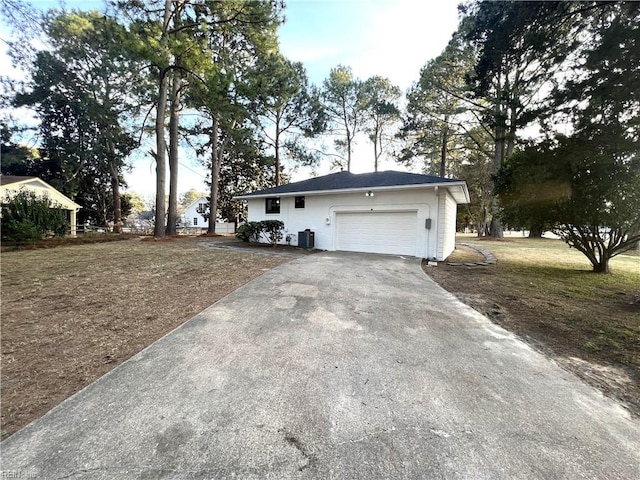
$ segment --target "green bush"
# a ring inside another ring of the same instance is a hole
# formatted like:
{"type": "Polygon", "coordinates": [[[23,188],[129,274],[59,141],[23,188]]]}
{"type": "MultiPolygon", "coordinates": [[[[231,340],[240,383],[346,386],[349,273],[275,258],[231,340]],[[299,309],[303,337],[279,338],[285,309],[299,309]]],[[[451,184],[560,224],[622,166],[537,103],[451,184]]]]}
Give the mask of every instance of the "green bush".
{"type": "Polygon", "coordinates": [[[64,209],[59,208],[47,197],[37,196],[34,191],[22,190],[17,194],[3,203],[1,211],[1,220],[2,240],[19,243],[32,242],[50,236],[63,236],[69,232],[69,226],[64,209]]]}
{"type": "Polygon", "coordinates": [[[265,220],[260,222],[261,226],[261,233],[263,233],[269,242],[274,246],[283,238],[284,223],[279,220],[265,220]]]}
{"type": "Polygon", "coordinates": [[[261,222],[247,222],[237,228],[236,234],[236,238],[240,239],[245,242],[253,241],[257,241],[262,229],[261,222]]]}
{"type": "Polygon", "coordinates": [[[279,220],[266,220],[258,222],[248,222],[237,228],[236,234],[236,238],[240,239],[246,242],[253,241],[257,241],[262,236],[274,246],[283,238],[284,223],[279,220]]]}

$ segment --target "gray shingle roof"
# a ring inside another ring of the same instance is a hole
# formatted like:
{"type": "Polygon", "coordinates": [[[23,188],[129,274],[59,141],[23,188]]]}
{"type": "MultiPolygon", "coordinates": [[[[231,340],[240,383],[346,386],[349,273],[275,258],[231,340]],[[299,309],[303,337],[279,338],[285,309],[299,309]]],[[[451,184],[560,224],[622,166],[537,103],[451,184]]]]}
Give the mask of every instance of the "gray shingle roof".
{"type": "Polygon", "coordinates": [[[19,176],[0,174],[0,185],[8,185],[14,183],[16,183],[27,180],[35,179],[37,177],[25,176],[19,176]]]}
{"type": "Polygon", "coordinates": [[[435,176],[395,171],[384,171],[358,174],[347,172],[340,172],[283,185],[246,194],[241,197],[288,194],[299,192],[306,192],[372,188],[432,184],[438,184],[460,182],[460,180],[450,179],[435,176]]]}

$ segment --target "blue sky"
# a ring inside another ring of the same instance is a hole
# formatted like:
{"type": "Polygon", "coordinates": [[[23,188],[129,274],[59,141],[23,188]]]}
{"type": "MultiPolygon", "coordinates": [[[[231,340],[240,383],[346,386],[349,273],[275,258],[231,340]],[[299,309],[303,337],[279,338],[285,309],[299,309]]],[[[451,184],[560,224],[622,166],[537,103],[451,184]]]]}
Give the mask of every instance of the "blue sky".
{"type": "MultiPolygon", "coordinates": [[[[363,80],[374,75],[387,77],[404,91],[418,78],[421,67],[443,50],[457,26],[457,0],[440,0],[432,2],[421,0],[288,0],[285,12],[286,22],[279,29],[281,51],[292,60],[302,62],[306,68],[311,82],[320,85],[331,69],[340,64],[352,67],[355,76],[363,80]]],[[[154,193],[154,165],[150,159],[143,157],[133,160],[133,171],[127,175],[130,190],[149,196],[154,193]]],[[[184,166],[179,175],[181,192],[190,188],[205,189],[203,181],[207,173],[196,161],[186,158],[181,162],[184,166]]],[[[358,140],[354,154],[352,171],[358,173],[372,170],[371,153],[365,138],[358,140]]],[[[66,0],[67,8],[102,9],[102,0],[66,0]]],[[[35,0],[30,4],[42,9],[55,7],[59,2],[48,0],[35,0]]],[[[6,71],[10,66],[3,51],[0,55],[0,69],[6,71]]],[[[309,176],[309,170],[300,170],[294,174],[294,181],[309,176]]],[[[392,160],[382,163],[381,169],[400,169],[392,160]]],[[[328,173],[328,166],[319,168],[318,173],[328,173]]],[[[5,36],[3,26],[0,35],[5,36]]]]}
{"type": "Polygon", "coordinates": [[[374,75],[387,77],[404,90],[418,78],[420,68],[430,59],[436,56],[442,51],[457,26],[457,1],[445,0],[430,2],[415,0],[290,0],[285,11],[286,23],[279,28],[281,48],[290,59],[304,62],[313,83],[320,83],[328,74],[331,68],[339,64],[351,66],[357,76],[364,79],[374,75]]]}

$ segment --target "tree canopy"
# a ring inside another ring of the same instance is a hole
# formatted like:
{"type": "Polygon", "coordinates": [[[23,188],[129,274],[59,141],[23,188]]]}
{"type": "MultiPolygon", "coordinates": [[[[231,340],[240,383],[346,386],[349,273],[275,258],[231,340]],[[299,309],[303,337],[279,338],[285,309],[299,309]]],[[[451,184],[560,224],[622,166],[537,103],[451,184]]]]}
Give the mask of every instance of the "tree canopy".
{"type": "Polygon", "coordinates": [[[321,96],[329,125],[328,131],[335,136],[334,143],[339,153],[337,162],[341,167],[345,167],[349,172],[351,168],[352,153],[356,136],[363,129],[365,122],[364,105],[362,87],[362,81],[354,76],[351,68],[343,65],[331,69],[329,76],[324,80],[321,92],[321,96]]]}
{"type": "Polygon", "coordinates": [[[523,150],[507,162],[497,176],[500,194],[504,200],[506,218],[519,226],[551,226],[568,244],[582,252],[592,264],[595,272],[607,272],[609,259],[635,245],[640,238],[640,92],[640,5],[624,3],[612,5],[585,19],[585,27],[590,32],[589,41],[581,45],[581,66],[570,71],[565,82],[557,85],[552,92],[554,109],[541,119],[546,128],[547,139],[523,150]],[[569,135],[558,132],[556,126],[561,121],[572,129],[569,135]]]}
{"type": "Polygon", "coordinates": [[[38,52],[31,67],[31,81],[22,92],[17,94],[14,101],[16,106],[31,106],[37,112],[40,122],[39,130],[42,140],[39,159],[32,163],[28,174],[39,176],[78,201],[85,207],[82,215],[101,225],[107,225],[109,219],[114,220],[114,228],[117,232],[121,227],[120,187],[127,158],[136,145],[133,133],[125,124],[130,102],[134,99],[135,94],[131,87],[137,72],[137,64],[127,57],[122,47],[126,33],[124,28],[112,19],[95,12],[65,12],[51,11],[46,18],[45,26],[51,48],[38,52]]]}
{"type": "Polygon", "coordinates": [[[361,91],[364,114],[364,130],[373,145],[374,153],[374,171],[378,171],[380,158],[389,151],[393,142],[396,125],[400,118],[399,100],[401,95],[400,88],[392,84],[389,79],[379,76],[373,76],[363,82],[361,91]]]}

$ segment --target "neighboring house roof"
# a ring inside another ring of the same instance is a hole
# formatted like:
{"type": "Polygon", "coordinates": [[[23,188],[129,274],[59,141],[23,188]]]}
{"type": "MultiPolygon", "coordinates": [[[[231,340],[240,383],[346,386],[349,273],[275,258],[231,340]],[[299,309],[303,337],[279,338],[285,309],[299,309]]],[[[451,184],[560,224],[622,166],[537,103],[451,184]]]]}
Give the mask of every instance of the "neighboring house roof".
{"type": "Polygon", "coordinates": [[[52,201],[61,205],[64,209],[75,210],[82,208],[82,207],[50,185],[37,177],[27,176],[17,176],[0,174],[0,200],[4,199],[7,195],[15,194],[23,188],[33,191],[40,195],[47,195],[52,201]]]}
{"type": "Polygon", "coordinates": [[[394,171],[378,172],[356,174],[349,172],[340,172],[258,191],[235,197],[237,199],[245,199],[275,196],[288,196],[304,194],[319,194],[344,193],[355,190],[387,190],[411,188],[444,186],[448,187],[458,203],[469,203],[469,195],[465,181],[428,175],[394,171]]]}
{"type": "Polygon", "coordinates": [[[192,202],[182,210],[187,213],[193,207],[200,204],[201,203],[209,204],[209,202],[205,196],[201,196],[192,202]]]}
{"type": "Polygon", "coordinates": [[[38,177],[24,176],[20,176],[8,175],[0,174],[0,185],[5,186],[3,185],[8,185],[10,184],[23,182],[36,179],[38,177]]]}

